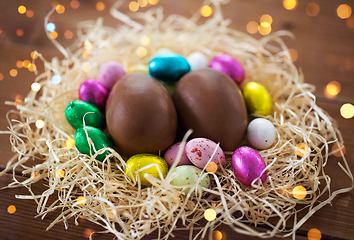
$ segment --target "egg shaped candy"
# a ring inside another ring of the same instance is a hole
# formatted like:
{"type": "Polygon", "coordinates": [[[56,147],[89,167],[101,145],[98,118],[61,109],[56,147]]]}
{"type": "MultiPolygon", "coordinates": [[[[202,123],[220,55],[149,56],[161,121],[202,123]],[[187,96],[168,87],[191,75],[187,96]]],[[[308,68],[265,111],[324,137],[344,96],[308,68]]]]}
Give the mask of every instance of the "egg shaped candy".
{"type": "Polygon", "coordinates": [[[168,172],[168,166],[165,160],[162,158],[156,155],[150,154],[138,154],[129,158],[126,163],[127,165],[125,169],[125,174],[131,179],[135,178],[137,181],[137,174],[138,174],[142,185],[146,186],[150,186],[152,184],[145,178],[145,174],[148,174],[156,178],[160,179],[160,172],[164,178],[166,176],[168,172]]]}
{"type": "Polygon", "coordinates": [[[240,90],[235,82],[225,74],[210,68],[199,68],[185,75],[178,83],[173,97],[178,114],[179,122],[183,131],[193,129],[192,138],[203,137],[209,139],[219,144],[224,151],[234,151],[237,147],[243,138],[248,124],[246,107],[240,90]]]}
{"type": "Polygon", "coordinates": [[[242,92],[249,114],[256,114],[264,116],[270,115],[272,111],[272,99],[268,91],[261,83],[255,82],[249,82],[242,88],[242,92]]]}
{"type": "Polygon", "coordinates": [[[145,74],[139,73],[133,73],[127,75],[118,81],[111,91],[106,104],[106,117],[108,130],[116,146],[119,153],[127,157],[140,153],[147,153],[158,154],[159,151],[164,152],[168,147],[172,145],[176,135],[177,127],[177,118],[176,111],[171,98],[166,90],[161,83],[145,74]]]}
{"type": "Polygon", "coordinates": [[[186,57],[186,58],[191,67],[191,71],[195,70],[199,68],[203,68],[208,67],[208,60],[206,56],[203,53],[199,52],[193,52],[186,57]]]}
{"type": "Polygon", "coordinates": [[[239,84],[243,81],[245,76],[243,67],[242,66],[237,60],[228,54],[221,54],[216,56],[212,59],[210,63],[210,67],[216,70],[224,73],[231,77],[238,84],[239,84]]]}
{"type": "MultiPolygon", "coordinates": [[[[173,176],[174,176],[170,183],[171,185],[176,186],[193,186],[197,183],[199,178],[201,177],[204,172],[200,169],[194,166],[190,165],[182,165],[184,166],[179,166],[173,169],[172,172],[173,176]]],[[[200,187],[209,188],[210,184],[210,179],[208,175],[205,175],[201,180],[198,185],[194,190],[200,194],[201,194],[201,190],[202,191],[200,187]]],[[[191,188],[186,187],[184,190],[184,193],[187,194],[190,192],[191,188]]]]}
{"type": "Polygon", "coordinates": [[[204,138],[195,138],[191,140],[186,144],[186,153],[191,162],[196,166],[202,169],[208,164],[209,160],[209,159],[216,164],[217,168],[219,169],[221,165],[224,165],[225,161],[225,156],[221,148],[214,142],[208,139],[204,138]],[[213,156],[213,154],[216,148],[216,152],[213,156]]]}
{"type": "Polygon", "coordinates": [[[93,79],[87,79],[87,80],[83,82],[80,86],[79,91],[79,96],[80,100],[82,100],[91,104],[98,107],[101,111],[101,112],[105,112],[105,108],[106,102],[108,96],[108,92],[104,86],[99,82],[93,79]]]}
{"type": "Polygon", "coordinates": [[[109,92],[117,81],[124,76],[125,76],[125,72],[122,66],[119,62],[115,61],[108,61],[101,66],[97,75],[97,81],[101,83],[107,90],[109,92]]]}
{"type": "Polygon", "coordinates": [[[265,162],[258,152],[251,148],[246,146],[244,146],[239,148],[233,153],[232,158],[232,169],[235,176],[241,183],[247,186],[251,187],[251,184],[255,179],[260,178],[263,184],[266,180],[268,174],[265,172],[261,175],[262,171],[266,168],[265,162]]]}
{"type": "Polygon", "coordinates": [[[247,130],[247,136],[248,140],[253,147],[255,147],[259,149],[266,149],[271,147],[274,142],[276,138],[276,131],[274,126],[273,123],[266,119],[262,118],[256,118],[249,123],[247,130]]]}
{"type": "MultiPolygon", "coordinates": [[[[164,158],[169,166],[170,166],[176,161],[177,155],[181,145],[181,142],[179,142],[174,144],[170,147],[169,147],[165,153],[163,158],[164,158]]],[[[185,146],[181,156],[181,157],[177,165],[177,166],[184,165],[192,165],[191,161],[189,159],[186,154],[185,148],[185,146]]]]}

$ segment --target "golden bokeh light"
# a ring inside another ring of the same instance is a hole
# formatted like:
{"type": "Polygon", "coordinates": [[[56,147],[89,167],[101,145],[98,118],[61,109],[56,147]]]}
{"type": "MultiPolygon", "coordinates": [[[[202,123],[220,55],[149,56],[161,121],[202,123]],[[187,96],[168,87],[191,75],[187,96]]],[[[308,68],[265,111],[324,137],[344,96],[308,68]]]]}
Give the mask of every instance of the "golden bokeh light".
{"type": "Polygon", "coordinates": [[[58,37],[58,33],[55,31],[51,31],[49,34],[52,39],[56,39],[58,37]]]}
{"type": "Polygon", "coordinates": [[[34,11],[30,10],[28,10],[26,11],[26,15],[28,18],[32,18],[34,15],[34,11]]]}
{"type": "Polygon", "coordinates": [[[66,147],[71,148],[75,147],[75,139],[70,137],[65,141],[63,146],[66,147]]]}
{"type": "Polygon", "coordinates": [[[38,82],[35,82],[31,84],[31,87],[32,91],[38,92],[40,90],[41,86],[38,82]]]}
{"type": "Polygon", "coordinates": [[[99,11],[103,11],[105,8],[105,4],[103,2],[99,1],[98,1],[95,6],[96,10],[99,11]]]}
{"type": "Polygon", "coordinates": [[[56,177],[60,179],[64,177],[65,175],[65,171],[62,169],[57,169],[56,172],[56,177]]]}
{"type": "Polygon", "coordinates": [[[20,99],[16,99],[14,103],[14,106],[18,107],[22,105],[22,100],[20,99]]]}
{"type": "Polygon", "coordinates": [[[214,230],[213,233],[213,240],[222,240],[223,239],[223,235],[222,232],[221,232],[218,230],[214,230]]]}
{"type": "Polygon", "coordinates": [[[335,81],[330,81],[332,82],[329,82],[326,86],[324,93],[327,98],[333,98],[335,97],[340,93],[341,89],[341,84],[339,82],[335,81]]]}
{"type": "Polygon", "coordinates": [[[348,119],[353,118],[354,116],[354,106],[350,103],[346,103],[342,105],[340,109],[340,113],[343,118],[348,119]]]}
{"type": "Polygon", "coordinates": [[[84,205],[86,202],[86,200],[84,196],[79,196],[76,200],[76,201],[78,204],[79,205],[84,205]]]}
{"type": "Polygon", "coordinates": [[[145,47],[139,47],[136,52],[138,56],[142,58],[146,56],[147,55],[147,51],[145,47]]]}
{"type": "Polygon", "coordinates": [[[316,3],[312,2],[308,4],[307,5],[305,9],[307,15],[311,17],[314,17],[318,15],[320,11],[320,6],[316,3]]]}
{"type": "Polygon", "coordinates": [[[22,62],[23,61],[19,60],[17,61],[16,62],[16,67],[18,68],[22,68],[23,66],[22,67],[22,62]]]}
{"type": "Polygon", "coordinates": [[[31,179],[35,181],[37,181],[39,179],[40,175],[38,172],[32,172],[31,175],[31,179]]]}
{"type": "Polygon", "coordinates": [[[93,47],[93,45],[91,41],[87,40],[86,40],[83,45],[86,50],[91,50],[93,47]]]}
{"type": "Polygon", "coordinates": [[[204,17],[209,17],[212,13],[213,11],[211,7],[207,5],[204,5],[200,10],[201,15],[204,17]]]}
{"type": "Polygon", "coordinates": [[[292,192],[294,197],[294,198],[299,199],[304,199],[306,197],[307,193],[307,191],[305,187],[301,186],[298,186],[294,187],[292,192]]]}
{"type": "Polygon", "coordinates": [[[82,69],[84,72],[88,72],[91,71],[92,67],[90,63],[88,62],[86,62],[82,64],[82,69]]]}
{"type": "Polygon", "coordinates": [[[24,5],[20,5],[18,8],[18,12],[21,14],[25,14],[27,9],[24,5]]]}
{"type": "Polygon", "coordinates": [[[4,78],[4,76],[1,72],[0,74],[0,80],[1,82],[4,78]]]}
{"type": "Polygon", "coordinates": [[[86,238],[91,238],[94,233],[94,230],[89,228],[86,228],[83,232],[83,236],[86,238]]]}
{"type": "Polygon", "coordinates": [[[10,205],[9,207],[8,205],[7,212],[10,214],[14,214],[16,211],[16,207],[14,205],[10,205]]]}
{"type": "Polygon", "coordinates": [[[148,0],[148,3],[152,5],[156,5],[159,1],[160,0],[148,0]]]}
{"type": "Polygon", "coordinates": [[[255,21],[251,21],[247,24],[246,28],[248,33],[249,32],[250,34],[254,34],[258,32],[258,30],[259,24],[255,21]]]}
{"type": "Polygon", "coordinates": [[[298,53],[295,49],[291,48],[287,50],[287,52],[289,54],[287,55],[284,56],[285,60],[286,60],[290,62],[295,62],[298,58],[298,53]],[[288,56],[289,55],[290,56],[290,60],[288,56]]]}
{"type": "Polygon", "coordinates": [[[137,2],[133,1],[132,0],[129,4],[129,10],[133,12],[135,12],[139,10],[139,4],[137,2]]]}
{"type": "Polygon", "coordinates": [[[29,68],[31,64],[31,61],[27,60],[25,60],[22,62],[22,66],[26,68],[29,68]]]}
{"type": "Polygon", "coordinates": [[[37,59],[39,56],[37,51],[32,51],[30,54],[31,58],[33,59],[37,59]]]}
{"type": "Polygon", "coordinates": [[[344,145],[340,143],[337,143],[333,145],[331,151],[332,149],[332,154],[337,157],[341,157],[345,155],[346,151],[346,149],[345,145],[344,145]]]}
{"type": "Polygon", "coordinates": [[[146,7],[148,3],[148,1],[146,0],[138,0],[138,3],[140,7],[146,7]]]}
{"type": "Polygon", "coordinates": [[[91,57],[92,55],[90,51],[84,51],[82,54],[82,56],[86,59],[92,58],[91,57]]]}
{"type": "Polygon", "coordinates": [[[262,35],[268,35],[271,31],[272,29],[270,25],[268,26],[259,25],[258,28],[259,33],[262,35]]]}
{"type": "Polygon", "coordinates": [[[81,3],[77,0],[72,0],[70,3],[71,8],[75,9],[79,8],[80,4],[81,3]]]}
{"type": "Polygon", "coordinates": [[[342,19],[346,19],[350,17],[352,13],[352,11],[351,7],[347,4],[341,4],[337,9],[337,13],[338,17],[342,19]]]}
{"type": "Polygon", "coordinates": [[[354,16],[352,16],[346,19],[346,21],[347,27],[351,29],[354,29],[354,16]]]}
{"type": "Polygon", "coordinates": [[[204,218],[208,221],[212,221],[215,220],[216,216],[216,211],[214,209],[210,208],[206,210],[205,210],[204,214],[204,218]]]}
{"type": "Polygon", "coordinates": [[[298,2],[297,0],[283,0],[283,7],[288,10],[295,10],[297,6],[298,2]]]}
{"type": "Polygon", "coordinates": [[[303,143],[298,143],[300,144],[297,144],[295,148],[295,152],[297,156],[302,157],[306,155],[307,153],[308,155],[309,148],[307,144],[303,143]]]}
{"type": "Polygon", "coordinates": [[[209,162],[206,167],[205,169],[207,172],[214,173],[217,171],[217,164],[214,162],[209,162]]]}
{"type": "Polygon", "coordinates": [[[272,17],[268,14],[265,14],[261,16],[260,21],[261,25],[263,23],[269,23],[267,24],[271,25],[273,21],[272,17]]]}
{"type": "Polygon", "coordinates": [[[151,42],[149,37],[147,36],[142,36],[140,39],[140,44],[144,46],[146,46],[150,44],[150,42],[151,42]]]}
{"type": "Polygon", "coordinates": [[[63,5],[59,4],[57,5],[56,5],[55,9],[58,14],[63,14],[65,11],[65,7],[63,5]]]}
{"type": "Polygon", "coordinates": [[[15,77],[17,76],[18,72],[16,69],[11,69],[9,72],[10,76],[15,77]]]}
{"type": "Polygon", "coordinates": [[[37,120],[35,124],[38,129],[39,129],[43,128],[45,124],[43,120],[37,120]]]}
{"type": "Polygon", "coordinates": [[[309,230],[307,234],[308,240],[320,240],[322,237],[321,231],[316,228],[313,228],[309,230]]]}
{"type": "Polygon", "coordinates": [[[28,68],[29,71],[32,72],[36,71],[37,69],[37,68],[35,64],[31,64],[28,68]]]}
{"type": "Polygon", "coordinates": [[[24,33],[23,29],[17,29],[16,31],[16,35],[20,37],[21,37],[25,34],[24,33]]]}
{"type": "Polygon", "coordinates": [[[64,38],[69,39],[71,39],[73,36],[73,32],[69,30],[66,30],[64,33],[64,38]]]}

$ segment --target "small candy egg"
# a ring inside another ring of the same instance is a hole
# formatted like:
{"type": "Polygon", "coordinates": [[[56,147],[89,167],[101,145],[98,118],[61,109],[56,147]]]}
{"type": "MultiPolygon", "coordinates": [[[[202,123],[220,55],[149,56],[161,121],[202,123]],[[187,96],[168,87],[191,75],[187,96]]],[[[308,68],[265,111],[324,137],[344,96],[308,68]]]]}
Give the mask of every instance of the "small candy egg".
{"type": "Polygon", "coordinates": [[[76,129],[80,127],[83,127],[83,118],[85,115],[85,122],[86,126],[90,126],[102,129],[104,128],[106,123],[104,115],[103,115],[97,107],[91,104],[81,100],[72,100],[67,106],[65,111],[65,115],[67,120],[74,129],[76,129]]]}
{"type": "Polygon", "coordinates": [[[146,74],[150,73],[149,72],[149,69],[147,65],[139,64],[135,65],[133,65],[128,67],[127,74],[133,73],[136,72],[140,72],[146,74]]]}
{"type": "Polygon", "coordinates": [[[184,57],[180,55],[175,53],[168,52],[164,53],[158,55],[151,60],[149,64],[149,71],[151,75],[157,79],[165,82],[172,83],[177,81],[184,75],[190,71],[190,66],[188,62],[184,57]]]}
{"type": "Polygon", "coordinates": [[[189,64],[190,64],[191,70],[192,71],[199,68],[203,68],[208,67],[208,60],[206,56],[203,53],[199,52],[194,52],[190,54],[186,58],[189,64]]]}
{"type": "Polygon", "coordinates": [[[101,111],[101,112],[105,112],[105,108],[106,102],[108,96],[108,92],[104,86],[99,82],[93,79],[88,79],[82,83],[79,89],[79,99],[98,107],[101,111]]]}
{"type": "Polygon", "coordinates": [[[244,77],[244,70],[242,66],[236,59],[231,56],[227,54],[221,54],[216,56],[212,59],[210,63],[210,67],[216,70],[224,73],[231,77],[238,85],[243,81],[244,77]]]}
{"type": "Polygon", "coordinates": [[[273,123],[266,119],[262,118],[256,118],[249,123],[247,130],[247,138],[251,145],[259,149],[266,149],[270,147],[271,147],[275,140],[276,136],[276,131],[274,126],[273,123]]]}
{"type": "Polygon", "coordinates": [[[272,99],[268,91],[261,83],[255,82],[249,82],[242,88],[242,92],[247,108],[249,114],[256,114],[266,116],[271,114],[272,110],[272,99]]]}
{"type": "MultiPolygon", "coordinates": [[[[164,158],[169,166],[170,166],[175,162],[181,143],[182,142],[179,142],[174,144],[170,147],[169,147],[165,153],[163,158],[164,158]]],[[[181,157],[181,158],[177,166],[184,165],[192,165],[191,161],[189,159],[186,154],[185,150],[185,146],[181,157]]]]}
{"type": "Polygon", "coordinates": [[[267,175],[266,171],[260,176],[262,172],[266,167],[265,163],[263,159],[258,152],[251,148],[246,146],[244,146],[239,148],[233,153],[232,158],[232,169],[235,176],[241,183],[247,186],[251,187],[251,182],[260,177],[262,184],[266,181],[267,175]]]}
{"type": "Polygon", "coordinates": [[[216,148],[217,148],[216,152],[213,157],[211,161],[212,162],[216,163],[218,169],[220,168],[220,164],[224,166],[225,160],[225,156],[221,148],[214,142],[208,139],[204,138],[195,138],[191,140],[186,144],[186,153],[190,161],[196,166],[202,169],[204,169],[216,148]]]}
{"type": "MultiPolygon", "coordinates": [[[[173,169],[172,173],[175,177],[171,180],[170,184],[174,186],[191,186],[195,185],[199,178],[204,172],[200,169],[192,165],[182,165],[184,166],[179,166],[174,169],[173,169]]],[[[209,188],[210,184],[210,179],[208,175],[205,175],[201,180],[198,186],[194,189],[200,194],[201,192],[201,188],[199,187],[209,188]]],[[[191,189],[192,188],[185,188],[184,190],[185,194],[188,194],[191,189]]]]}
{"type": "Polygon", "coordinates": [[[124,76],[125,76],[125,72],[122,66],[119,62],[113,61],[108,61],[100,67],[99,71],[97,75],[97,81],[101,83],[107,90],[109,92],[117,81],[124,76]]]}
{"type": "MultiPolygon", "coordinates": [[[[79,151],[83,154],[90,155],[95,153],[94,149],[99,150],[106,147],[109,148],[113,148],[113,144],[109,137],[102,131],[101,130],[94,127],[86,126],[87,135],[86,137],[86,135],[84,127],[81,127],[77,129],[74,135],[75,143],[76,146],[79,151]],[[92,148],[94,147],[89,145],[87,140],[87,136],[93,141],[92,142],[95,148],[92,148]]],[[[104,153],[97,155],[96,159],[102,162],[105,158],[109,153],[110,152],[106,151],[104,153]]]]}
{"type": "Polygon", "coordinates": [[[168,166],[165,160],[162,158],[156,155],[152,154],[136,154],[129,158],[126,163],[128,165],[125,169],[125,174],[131,179],[135,178],[136,180],[136,174],[138,174],[142,185],[146,186],[150,186],[152,184],[145,178],[145,174],[148,174],[156,178],[160,179],[159,169],[162,174],[165,178],[168,172],[168,166]]]}

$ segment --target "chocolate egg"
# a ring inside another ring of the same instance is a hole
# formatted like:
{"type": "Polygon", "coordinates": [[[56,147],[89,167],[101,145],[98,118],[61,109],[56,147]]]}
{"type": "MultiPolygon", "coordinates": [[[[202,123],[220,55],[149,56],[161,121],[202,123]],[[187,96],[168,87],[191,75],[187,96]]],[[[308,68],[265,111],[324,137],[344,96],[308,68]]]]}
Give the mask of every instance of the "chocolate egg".
{"type": "Polygon", "coordinates": [[[106,105],[106,117],[108,130],[116,146],[119,153],[127,157],[140,153],[149,153],[156,154],[160,151],[163,152],[172,144],[175,138],[177,129],[177,117],[175,108],[172,100],[167,91],[160,82],[142,73],[133,73],[127,75],[118,81],[114,86],[108,97],[106,105]]]}
{"type": "Polygon", "coordinates": [[[202,137],[207,138],[217,143],[220,142],[221,148],[225,151],[234,151],[242,140],[244,136],[247,126],[247,113],[244,101],[240,90],[235,82],[225,74],[210,68],[200,68],[188,73],[181,78],[177,85],[174,95],[174,100],[181,128],[185,131],[189,129],[193,129],[192,138],[202,137]]]}

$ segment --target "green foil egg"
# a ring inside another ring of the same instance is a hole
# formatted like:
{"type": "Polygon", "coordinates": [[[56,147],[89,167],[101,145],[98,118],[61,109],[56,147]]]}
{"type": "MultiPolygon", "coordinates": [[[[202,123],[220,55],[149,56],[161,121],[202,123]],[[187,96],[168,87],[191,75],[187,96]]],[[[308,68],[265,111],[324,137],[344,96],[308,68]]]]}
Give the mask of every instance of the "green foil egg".
{"type": "MultiPolygon", "coordinates": [[[[192,165],[183,165],[175,168],[172,172],[173,176],[175,177],[171,180],[170,184],[174,186],[191,186],[195,185],[200,177],[204,172],[200,169],[192,165]]],[[[210,179],[208,175],[205,175],[201,181],[200,181],[198,186],[193,190],[196,191],[200,194],[201,192],[201,188],[199,187],[209,188],[210,184],[210,179]]],[[[191,189],[191,188],[185,188],[184,190],[185,194],[188,194],[191,189]]],[[[192,196],[195,193],[193,192],[192,196]]]]}
{"type": "Polygon", "coordinates": [[[242,92],[247,108],[249,114],[255,114],[265,116],[270,115],[272,111],[272,100],[271,96],[268,91],[261,83],[255,82],[249,82],[242,88],[242,92]]]}
{"type": "Polygon", "coordinates": [[[65,112],[65,116],[67,120],[74,129],[79,129],[77,128],[83,127],[83,119],[85,115],[85,122],[86,126],[91,126],[99,129],[103,129],[105,126],[105,118],[104,116],[97,107],[84,101],[80,100],[72,100],[67,106],[65,112]]]}
{"type": "MultiPolygon", "coordinates": [[[[99,150],[106,147],[110,148],[114,147],[113,143],[111,140],[104,132],[97,128],[89,126],[86,126],[87,134],[88,135],[86,136],[85,130],[83,126],[77,129],[74,135],[75,143],[76,146],[79,151],[83,154],[90,155],[95,153],[94,148],[98,151],[99,150]],[[87,136],[90,138],[92,140],[93,146],[91,144],[91,149],[87,139],[87,136]]],[[[109,153],[110,152],[106,151],[104,153],[97,155],[96,159],[102,162],[105,158],[109,153]]]]}
{"type": "Polygon", "coordinates": [[[145,174],[148,174],[156,178],[160,179],[160,175],[158,169],[160,170],[164,178],[166,176],[168,172],[168,164],[163,158],[153,154],[136,154],[129,158],[126,163],[128,165],[125,169],[125,173],[132,179],[136,177],[136,174],[138,174],[142,185],[146,186],[150,186],[152,184],[145,178],[145,174]],[[148,168],[141,170],[141,169],[145,167],[146,167],[148,168]],[[151,166],[147,167],[149,165],[153,165],[151,166]]]}

